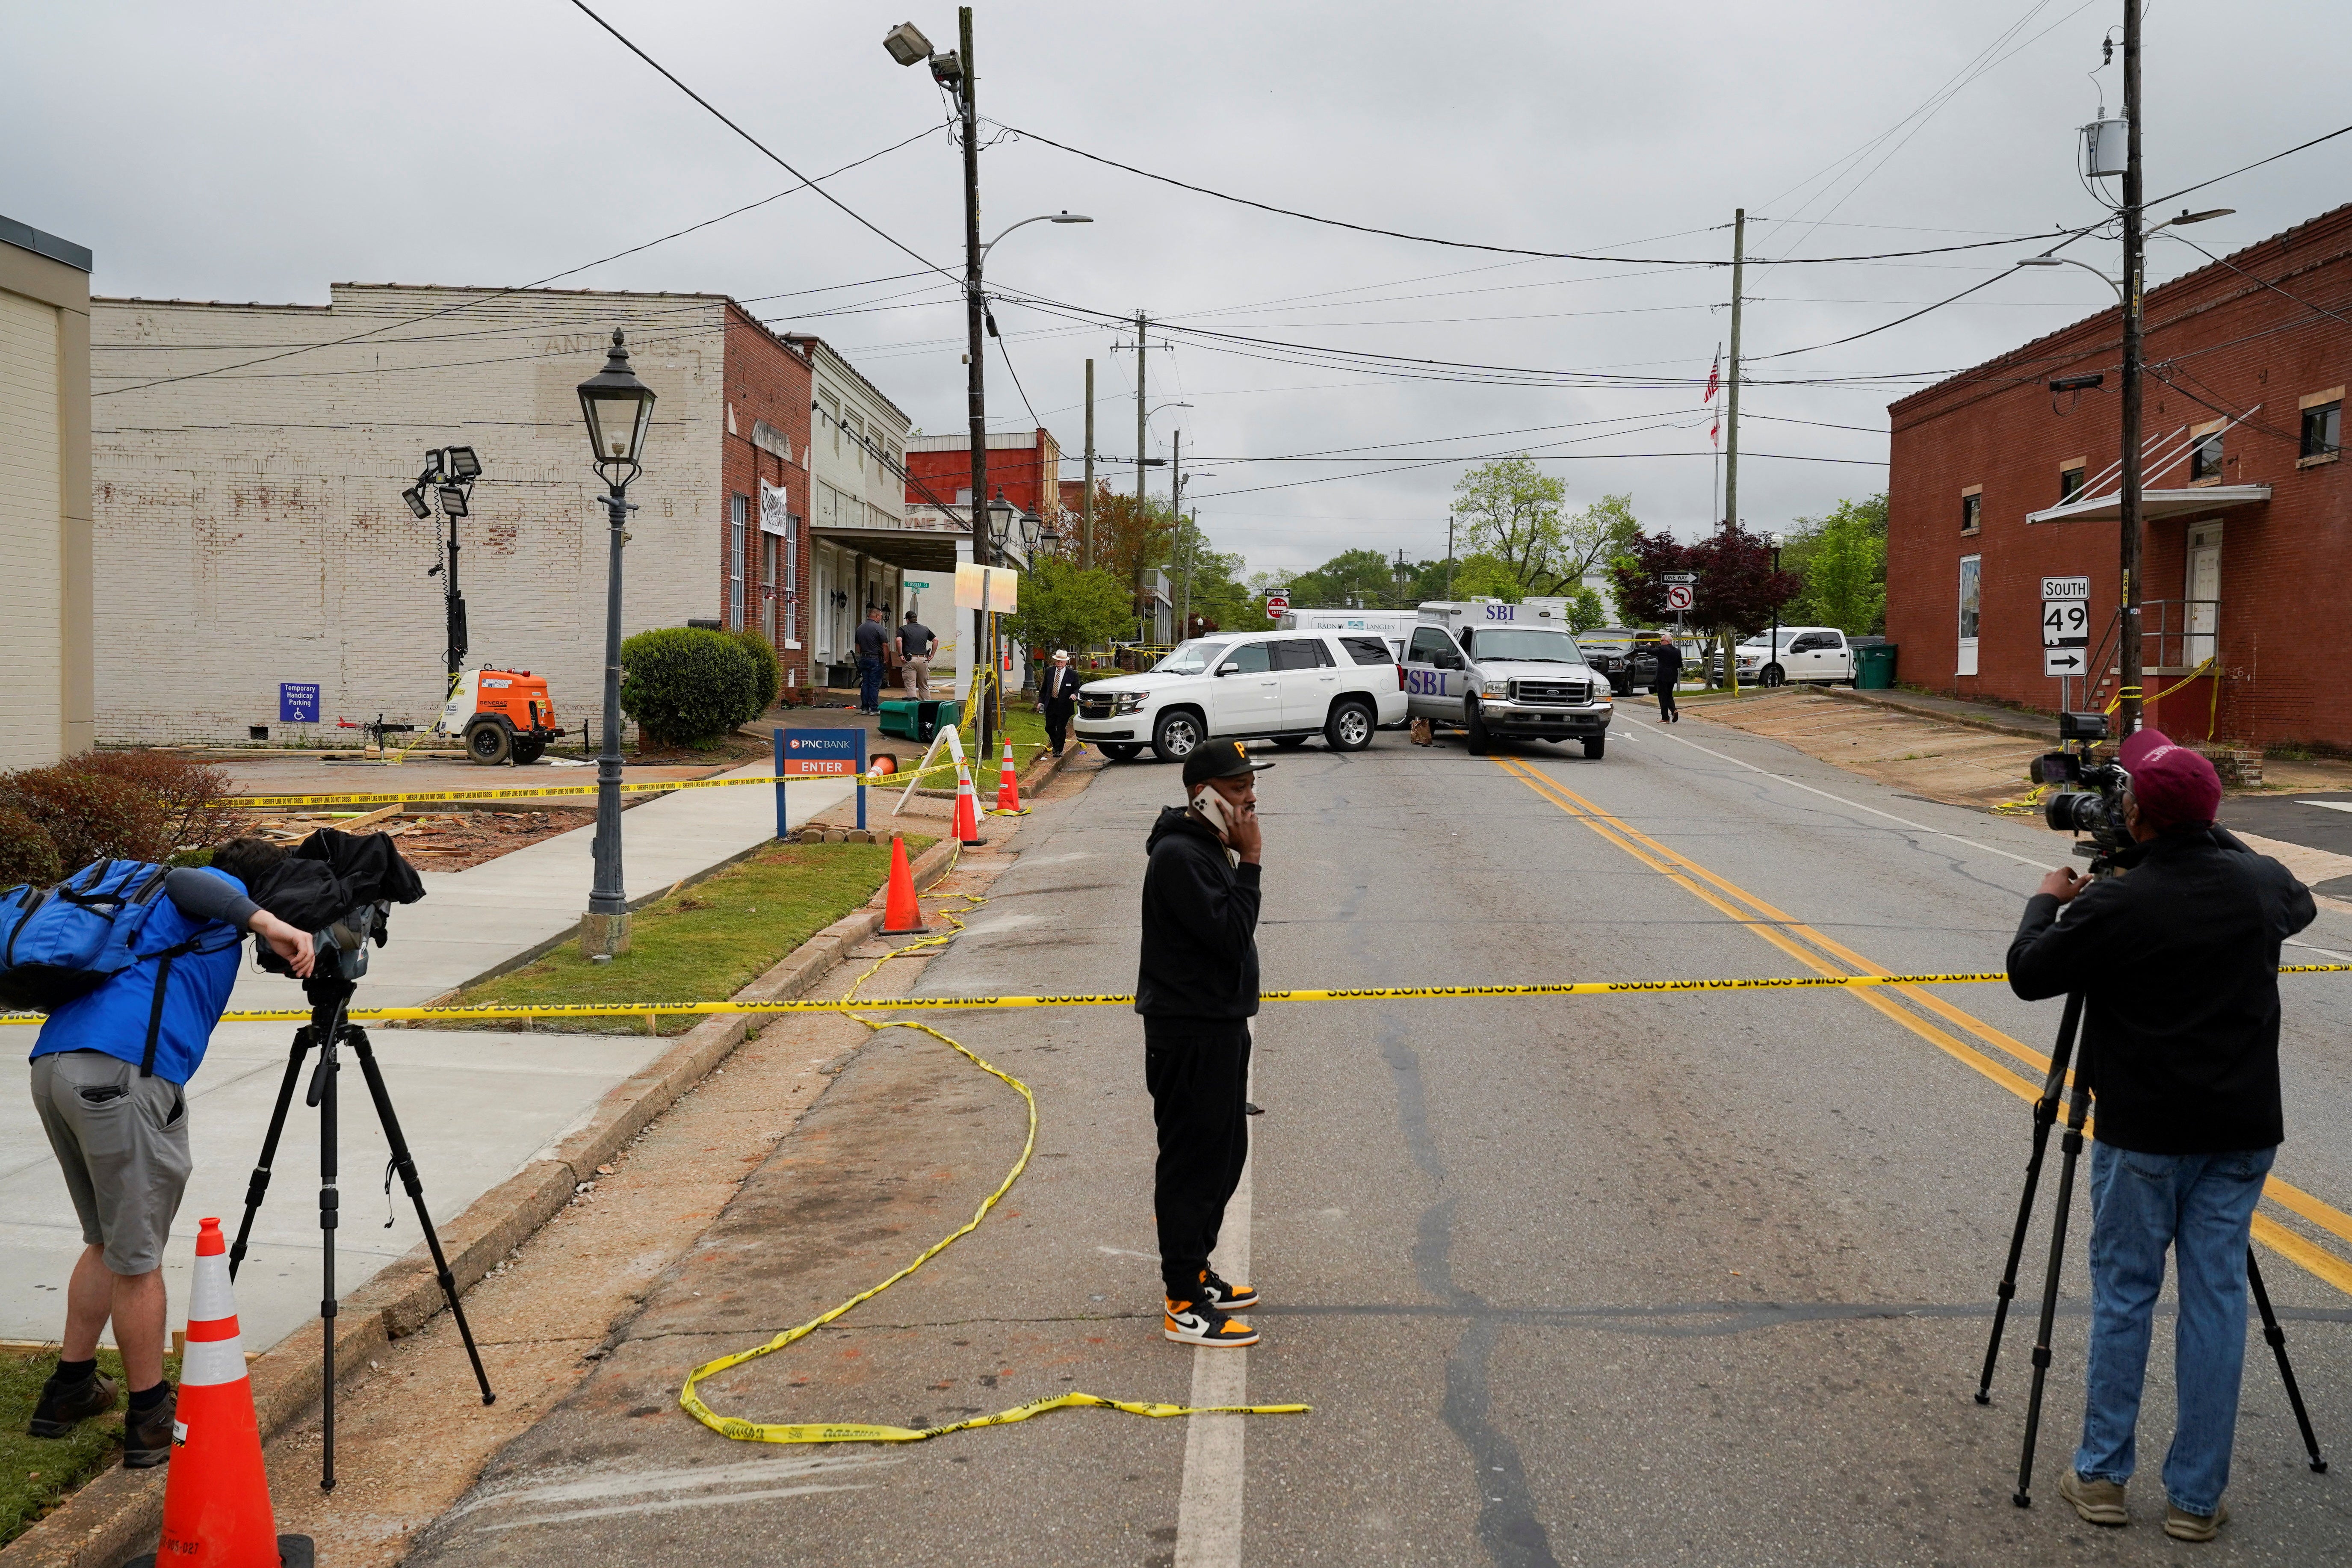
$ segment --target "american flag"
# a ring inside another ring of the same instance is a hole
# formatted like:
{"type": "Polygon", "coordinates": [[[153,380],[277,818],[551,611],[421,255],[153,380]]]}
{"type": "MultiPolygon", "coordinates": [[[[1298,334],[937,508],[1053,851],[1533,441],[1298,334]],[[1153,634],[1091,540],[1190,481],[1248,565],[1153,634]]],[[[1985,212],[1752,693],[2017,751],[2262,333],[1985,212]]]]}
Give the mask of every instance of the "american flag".
{"type": "MultiPolygon", "coordinates": [[[[1711,368],[1703,404],[1712,403],[1718,389],[1720,378],[1721,351],[1719,347],[1711,368]]],[[[1710,430],[1710,443],[1718,447],[1721,424],[1719,413],[1710,430]]]]}

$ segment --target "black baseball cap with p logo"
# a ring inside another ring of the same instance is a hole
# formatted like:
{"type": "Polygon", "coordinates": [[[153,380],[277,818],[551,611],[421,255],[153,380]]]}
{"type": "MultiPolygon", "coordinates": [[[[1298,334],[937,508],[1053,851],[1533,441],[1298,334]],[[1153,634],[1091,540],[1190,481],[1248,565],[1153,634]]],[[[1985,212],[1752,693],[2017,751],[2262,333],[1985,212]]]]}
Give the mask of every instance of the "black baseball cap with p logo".
{"type": "Polygon", "coordinates": [[[1213,741],[1203,744],[1186,759],[1183,767],[1183,784],[1188,792],[1200,784],[1214,779],[1236,776],[1274,767],[1274,763],[1255,761],[1248,756],[1244,742],[1236,741],[1213,741]]]}

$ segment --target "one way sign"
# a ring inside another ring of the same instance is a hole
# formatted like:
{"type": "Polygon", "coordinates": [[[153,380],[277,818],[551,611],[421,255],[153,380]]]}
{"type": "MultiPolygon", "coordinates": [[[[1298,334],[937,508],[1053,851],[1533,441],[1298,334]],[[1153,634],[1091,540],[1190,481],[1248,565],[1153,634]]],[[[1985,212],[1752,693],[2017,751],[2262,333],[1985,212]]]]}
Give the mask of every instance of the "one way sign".
{"type": "Polygon", "coordinates": [[[2082,648],[2044,648],[2045,677],[2067,677],[2084,675],[2088,662],[2082,648]]]}

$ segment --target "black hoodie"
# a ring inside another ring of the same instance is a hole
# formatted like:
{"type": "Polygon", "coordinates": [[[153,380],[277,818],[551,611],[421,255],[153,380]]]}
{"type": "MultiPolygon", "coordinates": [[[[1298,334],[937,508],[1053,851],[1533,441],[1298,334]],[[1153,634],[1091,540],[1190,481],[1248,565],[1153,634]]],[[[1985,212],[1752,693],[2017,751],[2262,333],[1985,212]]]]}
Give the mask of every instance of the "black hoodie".
{"type": "Polygon", "coordinates": [[[1259,1007],[1259,967],[1254,935],[1261,905],[1260,866],[1232,863],[1223,842],[1205,821],[1187,807],[1163,807],[1146,843],[1150,858],[1143,885],[1141,952],[1135,1005],[1137,1013],[1154,1017],[1234,1020],[1253,1016],[1259,1007]]]}

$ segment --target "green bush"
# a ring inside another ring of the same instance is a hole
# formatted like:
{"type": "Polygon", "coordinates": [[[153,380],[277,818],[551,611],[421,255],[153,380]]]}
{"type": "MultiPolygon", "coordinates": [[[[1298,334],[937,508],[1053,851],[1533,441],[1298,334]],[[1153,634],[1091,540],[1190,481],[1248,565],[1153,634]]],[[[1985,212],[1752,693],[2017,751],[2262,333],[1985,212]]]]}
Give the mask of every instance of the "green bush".
{"type": "Polygon", "coordinates": [[[736,642],[751,656],[758,674],[757,700],[758,708],[753,717],[764,712],[774,704],[782,689],[782,670],[774,647],[760,633],[747,628],[735,634],[736,642]]]}
{"type": "Polygon", "coordinates": [[[209,804],[236,793],[235,782],[227,771],[164,751],[91,752],[68,760],[62,766],[132,784],[154,797],[163,815],[162,827],[171,851],[204,848],[232,836],[236,823],[233,809],[209,804]]]}
{"type": "Polygon", "coordinates": [[[752,658],[732,636],[703,628],[659,628],[633,636],[623,644],[622,711],[637,723],[646,741],[692,744],[715,740],[760,714],[760,674],[752,658]]]}
{"type": "Polygon", "coordinates": [[[173,848],[166,811],[155,795],[125,779],[83,771],[68,762],[47,768],[24,770],[0,777],[0,800],[29,818],[48,839],[62,870],[68,872],[102,858],[161,861],[173,848]]]}
{"type": "Polygon", "coordinates": [[[17,806],[0,800],[0,888],[26,883],[47,885],[58,881],[63,874],[54,842],[37,821],[17,806]]]}

